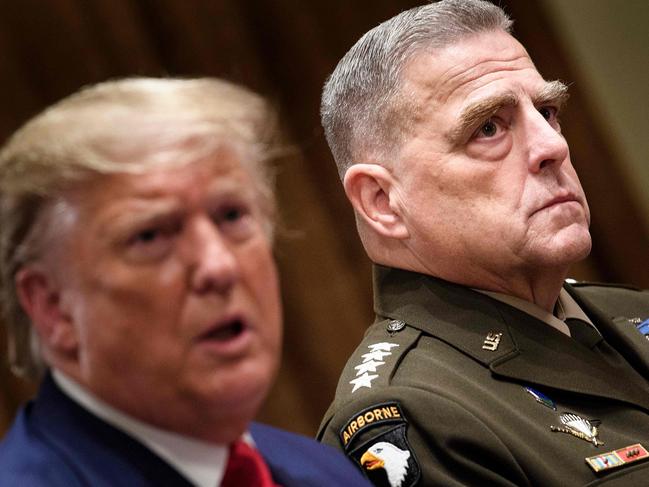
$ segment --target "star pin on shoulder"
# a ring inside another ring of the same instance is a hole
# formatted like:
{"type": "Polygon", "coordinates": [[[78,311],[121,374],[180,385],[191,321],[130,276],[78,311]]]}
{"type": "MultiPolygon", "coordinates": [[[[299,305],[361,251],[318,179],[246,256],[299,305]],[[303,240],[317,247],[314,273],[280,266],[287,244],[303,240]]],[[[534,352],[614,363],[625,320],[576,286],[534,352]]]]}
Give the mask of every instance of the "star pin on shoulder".
{"type": "Polygon", "coordinates": [[[371,388],[373,380],[380,376],[376,374],[378,367],[385,364],[384,358],[388,356],[392,355],[391,349],[400,346],[396,343],[383,342],[368,345],[369,352],[362,355],[363,362],[353,368],[357,370],[356,377],[349,382],[353,387],[351,392],[353,393],[362,388],[371,388]]]}

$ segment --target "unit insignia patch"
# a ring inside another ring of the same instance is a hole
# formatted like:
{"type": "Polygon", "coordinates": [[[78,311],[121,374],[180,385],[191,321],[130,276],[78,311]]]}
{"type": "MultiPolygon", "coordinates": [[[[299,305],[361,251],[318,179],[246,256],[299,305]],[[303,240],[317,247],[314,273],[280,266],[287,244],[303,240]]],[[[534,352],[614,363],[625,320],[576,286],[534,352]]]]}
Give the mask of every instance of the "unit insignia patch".
{"type": "Polygon", "coordinates": [[[421,470],[416,458],[410,447],[406,437],[406,426],[405,422],[386,431],[367,442],[358,446],[347,454],[359,464],[366,475],[374,485],[384,487],[410,487],[416,485],[421,475],[421,470]]]}

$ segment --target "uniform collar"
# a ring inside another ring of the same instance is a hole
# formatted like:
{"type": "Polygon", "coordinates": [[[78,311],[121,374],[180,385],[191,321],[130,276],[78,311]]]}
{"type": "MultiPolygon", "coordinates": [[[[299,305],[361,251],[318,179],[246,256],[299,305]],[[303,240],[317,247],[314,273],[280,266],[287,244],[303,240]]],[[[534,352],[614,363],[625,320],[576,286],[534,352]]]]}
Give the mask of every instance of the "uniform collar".
{"type": "Polygon", "coordinates": [[[374,269],[375,299],[375,312],[382,317],[400,320],[446,343],[489,368],[496,375],[530,384],[536,384],[579,393],[626,401],[649,409],[649,397],[646,381],[637,382],[639,378],[633,371],[625,370],[623,364],[616,368],[605,361],[601,355],[580,345],[567,336],[527,313],[472,289],[422,274],[376,265],[374,269]],[[493,347],[494,337],[498,337],[497,346],[493,347]]]}
{"type": "MultiPolygon", "coordinates": [[[[92,394],[79,384],[58,370],[52,370],[53,380],[66,395],[90,412],[107,423],[132,436],[150,449],[198,487],[214,487],[219,485],[224,474],[228,455],[228,446],[213,444],[167,431],[154,427],[117,410],[92,394]]],[[[247,432],[243,441],[253,442],[251,437],[247,432]]]]}
{"type": "Polygon", "coordinates": [[[561,288],[555,307],[555,314],[550,313],[544,309],[535,304],[517,297],[501,293],[476,289],[475,290],[518,309],[542,321],[568,336],[571,336],[570,331],[565,322],[566,319],[573,318],[578,319],[594,327],[592,322],[566,290],[561,288]]]}

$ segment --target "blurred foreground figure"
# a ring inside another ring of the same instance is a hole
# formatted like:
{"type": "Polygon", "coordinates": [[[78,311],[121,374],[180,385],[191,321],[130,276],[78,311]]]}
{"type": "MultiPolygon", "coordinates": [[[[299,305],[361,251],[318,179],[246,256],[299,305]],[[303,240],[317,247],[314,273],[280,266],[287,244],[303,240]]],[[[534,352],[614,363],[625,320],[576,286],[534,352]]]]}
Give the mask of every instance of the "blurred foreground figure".
{"type": "Polygon", "coordinates": [[[348,197],[356,213],[359,234],[374,264],[376,320],[346,366],[319,435],[322,440],[343,449],[379,486],[508,486],[649,485],[649,345],[644,335],[649,327],[649,293],[628,288],[563,284],[570,266],[588,255],[591,246],[589,209],[560,128],[559,113],[568,93],[563,82],[543,80],[523,46],[509,33],[511,21],[497,5],[476,0],[447,0],[406,11],[370,31],[345,55],[326,84],[322,101],[322,122],[348,197]]]}
{"type": "Polygon", "coordinates": [[[2,307],[9,332],[11,361],[16,373],[43,378],[38,397],[23,409],[0,447],[0,484],[38,486],[296,486],[363,485],[365,481],[343,456],[308,439],[252,422],[275,377],[281,349],[281,308],[272,241],[275,208],[267,160],[276,152],[273,116],[262,98],[233,84],[213,79],[181,80],[129,79],[95,85],[67,98],[31,120],[12,137],[0,153],[2,307]]]}

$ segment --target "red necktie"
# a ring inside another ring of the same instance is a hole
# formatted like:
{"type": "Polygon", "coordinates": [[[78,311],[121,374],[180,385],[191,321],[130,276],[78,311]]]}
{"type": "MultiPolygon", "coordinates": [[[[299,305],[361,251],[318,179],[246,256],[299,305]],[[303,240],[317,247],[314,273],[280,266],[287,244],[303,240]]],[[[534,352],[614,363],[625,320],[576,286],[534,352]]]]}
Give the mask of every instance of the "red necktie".
{"type": "Polygon", "coordinates": [[[277,487],[273,480],[270,472],[262,457],[257,450],[240,440],[233,443],[230,448],[230,453],[225,473],[220,487],[277,487]]]}

